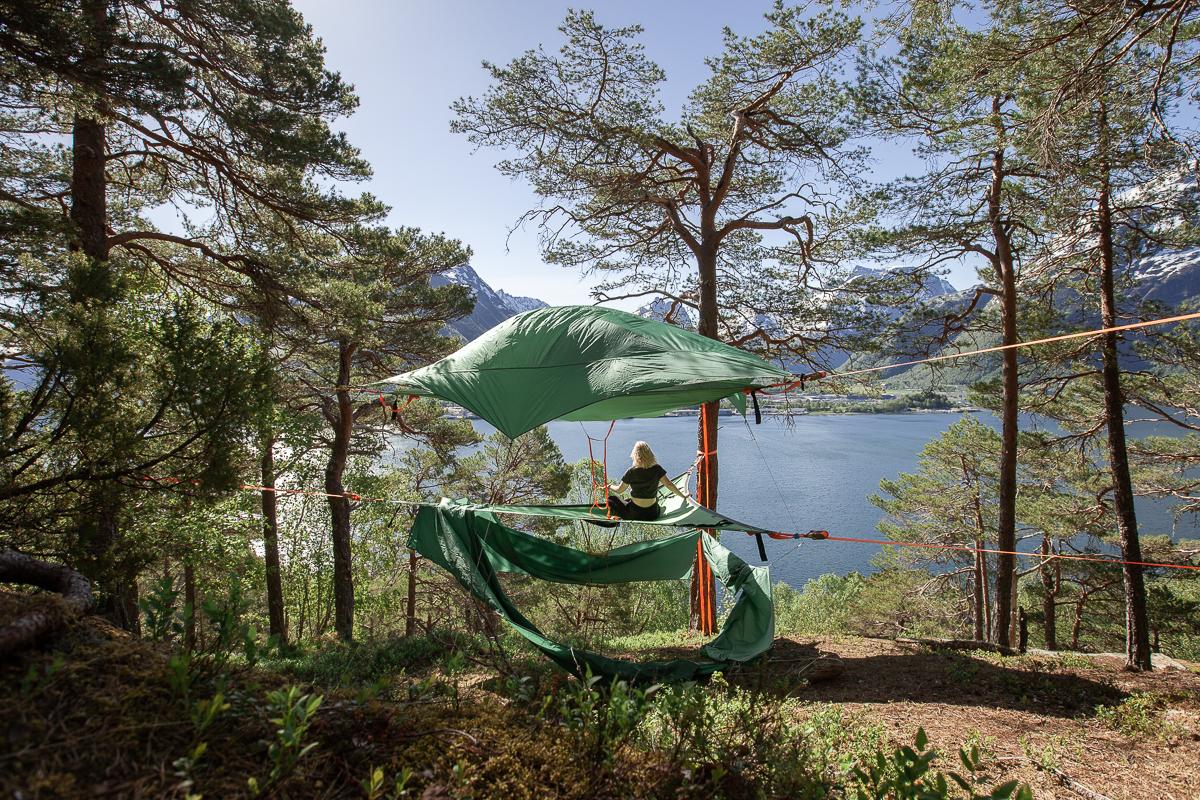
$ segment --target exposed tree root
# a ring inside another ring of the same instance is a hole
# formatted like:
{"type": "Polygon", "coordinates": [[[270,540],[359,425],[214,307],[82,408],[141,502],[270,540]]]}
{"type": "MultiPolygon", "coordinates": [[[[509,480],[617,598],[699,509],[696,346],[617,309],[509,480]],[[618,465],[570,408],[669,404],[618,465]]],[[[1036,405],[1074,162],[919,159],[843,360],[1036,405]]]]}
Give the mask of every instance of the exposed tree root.
{"type": "Polygon", "coordinates": [[[55,602],[40,604],[0,628],[0,657],[27,647],[39,638],[63,626],[70,620],[89,611],[93,607],[94,599],[89,581],[81,574],[67,567],[42,561],[9,549],[1,549],[0,554],[0,583],[28,584],[54,592],[61,596],[55,602]]]}

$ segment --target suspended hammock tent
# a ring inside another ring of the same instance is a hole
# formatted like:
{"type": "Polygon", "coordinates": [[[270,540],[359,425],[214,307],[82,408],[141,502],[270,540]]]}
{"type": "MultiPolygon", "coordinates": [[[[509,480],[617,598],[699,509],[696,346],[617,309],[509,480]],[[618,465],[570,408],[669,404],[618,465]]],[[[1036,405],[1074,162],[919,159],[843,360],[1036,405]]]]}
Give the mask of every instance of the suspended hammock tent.
{"type": "MultiPolygon", "coordinates": [[[[410,533],[410,546],[454,576],[475,597],[495,610],[518,632],[566,670],[639,680],[690,680],[757,657],[770,647],[774,633],[772,593],[768,568],[750,566],[698,529],[741,530],[760,535],[769,532],[673,498],[659,497],[665,509],[657,524],[691,528],[686,532],[591,555],[503,526],[496,513],[584,520],[605,520],[604,511],[581,505],[504,506],[445,500],[437,507],[421,507],[410,533]],[[698,549],[725,587],[739,596],[716,638],[700,651],[710,661],[679,660],[638,664],[581,650],[550,640],[511,603],[496,575],[505,571],[553,582],[590,585],[688,578],[698,549]]],[[[676,409],[729,397],[744,412],[745,393],[789,381],[791,374],[751,354],[680,328],[617,310],[592,306],[544,307],[515,316],[436,363],[386,380],[404,394],[439,398],[467,408],[512,439],[554,419],[585,421],[659,416],[676,409]]]]}
{"type": "Polygon", "coordinates": [[[746,391],[777,385],[792,378],[789,372],[751,354],[698,334],[623,311],[595,306],[564,306],[535,309],[510,318],[456,352],[428,366],[385,380],[403,394],[441,398],[470,410],[512,439],[552,420],[590,421],[659,416],[673,410],[727,397],[744,410],[746,391]]]}
{"type": "Polygon", "coordinates": [[[628,545],[599,554],[586,553],[501,525],[490,512],[474,510],[445,501],[441,505],[421,507],[412,528],[409,546],[453,575],[475,598],[492,608],[517,632],[564,669],[581,676],[588,673],[639,682],[695,679],[758,657],[770,647],[774,637],[772,588],[768,568],[748,565],[710,536],[694,530],[628,545]],[[680,659],[637,663],[604,656],[551,640],[511,602],[498,578],[499,573],[520,574],[555,583],[583,585],[605,585],[643,581],[680,580],[688,577],[699,544],[717,577],[737,598],[717,637],[700,650],[707,661],[680,659]]]}

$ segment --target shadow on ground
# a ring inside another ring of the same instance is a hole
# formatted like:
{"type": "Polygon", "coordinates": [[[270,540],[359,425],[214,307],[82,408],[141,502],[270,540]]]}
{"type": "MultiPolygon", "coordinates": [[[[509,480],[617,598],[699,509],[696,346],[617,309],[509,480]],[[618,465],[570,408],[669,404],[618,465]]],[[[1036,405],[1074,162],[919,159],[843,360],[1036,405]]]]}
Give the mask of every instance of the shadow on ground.
{"type": "MultiPolygon", "coordinates": [[[[819,702],[848,703],[937,703],[1030,711],[1041,715],[1071,718],[1094,715],[1097,705],[1117,702],[1127,695],[1095,670],[1070,670],[1047,659],[1028,657],[1001,658],[997,656],[949,651],[931,651],[919,646],[873,640],[874,648],[842,646],[837,642],[806,642],[780,638],[765,660],[727,673],[728,682],[749,690],[819,702]]],[[[694,657],[694,649],[666,648],[652,652],[653,658],[694,657]]]]}

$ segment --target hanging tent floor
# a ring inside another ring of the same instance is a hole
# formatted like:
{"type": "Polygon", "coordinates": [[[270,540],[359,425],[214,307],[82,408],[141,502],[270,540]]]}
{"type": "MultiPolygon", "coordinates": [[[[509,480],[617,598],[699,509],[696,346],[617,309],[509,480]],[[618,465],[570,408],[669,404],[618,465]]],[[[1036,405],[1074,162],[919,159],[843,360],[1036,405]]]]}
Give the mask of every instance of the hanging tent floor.
{"type": "Polygon", "coordinates": [[[769,568],[751,566],[722,546],[715,537],[696,530],[628,545],[595,555],[501,525],[492,511],[444,500],[442,505],[421,507],[411,529],[409,546],[451,574],[473,596],[494,610],[516,631],[561,667],[577,675],[590,674],[639,682],[692,680],[758,658],[770,648],[774,637],[774,614],[769,568]],[[514,605],[500,582],[499,573],[517,574],[559,584],[602,585],[647,581],[680,580],[689,577],[698,548],[703,552],[715,575],[738,598],[716,637],[699,651],[708,661],[683,659],[639,663],[612,658],[557,642],[547,636],[514,605]]]}

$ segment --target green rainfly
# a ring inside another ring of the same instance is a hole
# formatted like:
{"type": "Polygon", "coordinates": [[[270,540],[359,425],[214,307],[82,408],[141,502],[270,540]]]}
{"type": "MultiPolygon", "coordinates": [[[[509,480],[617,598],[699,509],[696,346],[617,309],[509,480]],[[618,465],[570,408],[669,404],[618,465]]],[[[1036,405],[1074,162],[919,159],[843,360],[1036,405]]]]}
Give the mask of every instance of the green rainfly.
{"type": "Polygon", "coordinates": [[[508,624],[562,668],[578,675],[587,673],[640,682],[692,680],[756,658],[769,649],[775,636],[772,591],[768,567],[752,567],[722,546],[715,537],[694,530],[620,547],[597,555],[557,544],[504,526],[489,512],[446,501],[440,505],[421,507],[411,529],[409,546],[454,576],[467,591],[501,615],[508,624]],[[598,585],[688,578],[699,544],[715,575],[737,598],[717,637],[700,650],[705,662],[683,659],[637,663],[570,647],[546,637],[509,599],[498,578],[499,573],[519,574],[554,583],[598,585]]]}
{"type": "Polygon", "coordinates": [[[537,309],[512,317],[456,352],[428,366],[386,379],[402,393],[438,398],[462,405],[512,439],[550,420],[586,421],[658,416],[676,409],[727,397],[744,411],[746,391],[786,382],[791,373],[752,354],[678,327],[618,310],[594,306],[563,306],[537,309]]]}

